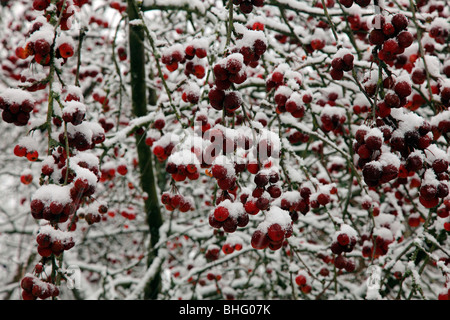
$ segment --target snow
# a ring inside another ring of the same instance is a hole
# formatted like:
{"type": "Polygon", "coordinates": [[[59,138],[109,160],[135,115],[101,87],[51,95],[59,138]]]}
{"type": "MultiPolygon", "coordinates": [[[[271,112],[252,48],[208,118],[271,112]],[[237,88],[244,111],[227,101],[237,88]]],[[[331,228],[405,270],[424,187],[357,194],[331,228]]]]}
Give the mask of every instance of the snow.
{"type": "Polygon", "coordinates": [[[41,200],[44,204],[49,205],[52,201],[56,201],[61,204],[65,205],[72,202],[70,194],[70,190],[71,186],[70,185],[62,186],[51,184],[45,185],[36,190],[32,197],[32,200],[36,199],[41,200]]]}
{"type": "Polygon", "coordinates": [[[94,186],[95,186],[98,180],[98,178],[91,170],[77,166],[75,166],[71,168],[74,170],[77,177],[77,178],[84,179],[88,182],[89,185],[94,186]]]}
{"type": "Polygon", "coordinates": [[[283,86],[279,86],[275,92],[275,96],[278,95],[283,95],[289,98],[293,91],[287,86],[281,85],[283,86]]]}
{"type": "Polygon", "coordinates": [[[174,44],[162,50],[162,56],[169,56],[173,54],[175,52],[179,52],[183,57],[185,53],[185,51],[183,45],[179,43],[175,44],[174,44]]]}
{"type": "Polygon", "coordinates": [[[441,149],[435,144],[431,144],[428,148],[424,150],[425,156],[426,154],[425,160],[430,164],[432,164],[435,160],[439,159],[443,159],[449,161],[450,163],[450,159],[449,156],[445,151],[441,149]]]}
{"type": "Polygon", "coordinates": [[[338,49],[338,50],[333,57],[334,58],[341,58],[345,56],[347,54],[352,54],[352,53],[349,49],[345,48],[342,48],[338,49]]]}
{"type": "Polygon", "coordinates": [[[380,227],[375,229],[374,230],[374,235],[380,237],[386,241],[392,241],[395,239],[391,230],[385,227],[380,227]]]}
{"type": "Polygon", "coordinates": [[[407,132],[414,131],[418,128],[423,124],[424,118],[413,112],[405,111],[404,108],[392,108],[391,111],[391,115],[396,119],[400,121],[399,128],[394,131],[393,135],[399,135],[403,136],[407,132]]]}
{"type": "Polygon", "coordinates": [[[30,35],[30,37],[26,40],[29,42],[36,42],[37,40],[44,39],[47,43],[52,44],[55,36],[55,32],[54,28],[51,24],[47,23],[44,23],[42,27],[37,31],[36,31],[30,35]]]}
{"type": "Polygon", "coordinates": [[[397,155],[391,153],[386,151],[382,151],[382,153],[379,159],[379,161],[383,166],[392,165],[398,169],[400,167],[401,163],[401,161],[397,155]]]}
{"type": "Polygon", "coordinates": [[[268,228],[273,224],[278,224],[284,229],[288,229],[291,224],[292,220],[290,216],[288,211],[282,209],[276,206],[272,206],[266,213],[264,219],[264,221],[259,224],[257,229],[262,231],[263,232],[267,232],[268,228]]]}
{"type": "Polygon", "coordinates": [[[64,244],[70,241],[73,241],[73,237],[71,233],[72,232],[64,231],[56,229],[50,225],[44,225],[39,228],[39,233],[49,235],[51,239],[51,243],[58,240],[62,242],[62,244],[64,244]]]}
{"type": "Polygon", "coordinates": [[[422,185],[431,185],[437,187],[439,184],[439,180],[437,180],[436,174],[435,174],[433,169],[427,169],[424,174],[423,177],[422,181],[422,185]]]}
{"type": "Polygon", "coordinates": [[[143,6],[145,7],[160,6],[176,6],[181,7],[186,6],[192,10],[200,11],[199,12],[203,15],[206,11],[205,5],[199,0],[144,0],[143,2],[143,6]]]}
{"type": "Polygon", "coordinates": [[[83,102],[84,98],[82,90],[83,89],[79,87],[74,85],[67,85],[65,88],[66,96],[71,95],[78,97],[80,100],[80,102],[83,102]]]}
{"type": "MultiPolygon", "coordinates": [[[[74,49],[74,51],[76,47],[75,45],[75,41],[74,43],[73,37],[71,37],[65,34],[59,34],[55,41],[55,47],[57,48],[61,45],[65,43],[71,45],[74,49]]],[[[51,43],[53,42],[48,42],[51,43]]]]}
{"type": "Polygon", "coordinates": [[[77,112],[85,113],[86,111],[86,107],[83,103],[73,100],[72,101],[66,102],[65,101],[65,106],[63,110],[65,114],[73,114],[77,112]]]}
{"type": "Polygon", "coordinates": [[[267,45],[267,41],[263,31],[255,30],[249,30],[246,28],[244,28],[240,31],[243,35],[242,39],[238,40],[236,43],[236,47],[239,49],[243,47],[248,47],[252,48],[256,40],[260,40],[264,42],[263,43],[267,45]]]}
{"type": "Polygon", "coordinates": [[[168,163],[173,163],[176,165],[184,165],[193,164],[198,166],[201,164],[196,156],[196,155],[189,150],[180,150],[182,151],[178,151],[171,154],[168,159],[168,163]]]}
{"type": "Polygon", "coordinates": [[[216,157],[212,163],[213,167],[215,165],[220,165],[224,167],[226,169],[227,173],[227,177],[231,177],[229,178],[235,177],[236,173],[235,174],[234,164],[232,160],[228,157],[223,155],[220,155],[216,157]]]}
{"type": "Polygon", "coordinates": [[[356,230],[354,228],[347,224],[341,224],[340,226],[340,230],[335,233],[333,239],[333,241],[337,241],[337,236],[338,238],[339,234],[346,234],[350,237],[348,238],[354,238],[356,239],[358,235],[356,230]]]}
{"type": "Polygon", "coordinates": [[[371,136],[377,137],[383,140],[383,135],[382,131],[378,128],[374,127],[374,128],[369,129],[366,134],[364,139],[367,141],[368,137],[373,137],[371,136]]]}
{"type": "Polygon", "coordinates": [[[20,138],[17,145],[21,146],[26,148],[28,152],[39,150],[38,142],[33,138],[30,136],[24,136],[20,138]]]}

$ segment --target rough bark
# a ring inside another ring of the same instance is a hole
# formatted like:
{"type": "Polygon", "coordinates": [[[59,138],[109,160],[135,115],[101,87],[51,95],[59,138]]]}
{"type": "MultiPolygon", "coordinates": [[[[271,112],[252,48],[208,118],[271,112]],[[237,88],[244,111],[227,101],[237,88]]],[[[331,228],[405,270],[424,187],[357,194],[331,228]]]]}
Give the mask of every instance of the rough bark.
{"type": "MultiPolygon", "coordinates": [[[[135,134],[139,166],[141,187],[148,195],[145,205],[147,222],[150,232],[149,255],[147,265],[150,266],[158,251],[153,249],[159,238],[159,229],[162,224],[162,218],[160,210],[156,187],[156,181],[153,170],[152,154],[150,149],[145,143],[145,133],[142,135],[137,133],[135,134]]],[[[146,60],[144,42],[145,37],[143,27],[137,24],[129,24],[129,45],[132,104],[134,116],[139,117],[144,116],[148,114],[147,105],[147,97],[146,76],[145,68],[146,60]]],[[[144,294],[144,299],[156,299],[160,289],[161,277],[158,275],[151,280],[147,285],[144,294]]],[[[128,10],[129,22],[139,18],[134,0],[128,0],[128,10]]],[[[154,100],[155,94],[150,92],[149,96],[151,100],[154,100]]],[[[149,102],[154,104],[155,100],[149,102]]]]}

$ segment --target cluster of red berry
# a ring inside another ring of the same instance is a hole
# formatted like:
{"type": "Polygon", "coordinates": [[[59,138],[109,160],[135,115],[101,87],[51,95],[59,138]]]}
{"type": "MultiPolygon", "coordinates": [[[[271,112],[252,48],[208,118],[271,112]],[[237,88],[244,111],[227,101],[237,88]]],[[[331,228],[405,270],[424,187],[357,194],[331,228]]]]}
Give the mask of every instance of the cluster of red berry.
{"type": "Polygon", "coordinates": [[[45,257],[50,257],[53,253],[53,255],[58,256],[64,251],[70,250],[75,244],[75,243],[72,237],[67,235],[60,231],[51,230],[51,232],[46,232],[42,229],[41,232],[37,235],[36,240],[38,246],[37,250],[40,256],[45,257]],[[55,236],[55,233],[58,233],[58,236],[55,236]]]}
{"type": "Polygon", "coordinates": [[[186,212],[193,209],[194,208],[194,204],[191,198],[185,197],[183,195],[176,193],[178,194],[173,194],[169,192],[164,192],[161,196],[161,201],[167,210],[172,211],[179,209],[181,213],[182,212],[186,212]]]}
{"type": "Polygon", "coordinates": [[[324,132],[332,132],[337,135],[343,133],[343,126],[347,119],[347,118],[343,109],[338,107],[330,106],[326,105],[321,111],[320,119],[321,123],[321,127],[324,132]]]}
{"type": "MultiPolygon", "coordinates": [[[[303,95],[303,96],[296,92],[293,92],[286,101],[284,105],[285,110],[290,113],[295,118],[299,119],[303,118],[303,117],[305,113],[305,109],[304,105],[305,101],[309,101],[308,97],[304,99],[305,95],[303,95]]],[[[277,109],[279,110],[283,110],[283,104],[278,104],[279,101],[280,103],[280,99],[277,94],[276,96],[275,94],[275,100],[277,103],[277,109]]],[[[302,140],[302,136],[300,136],[300,140],[302,140]]]]}
{"type": "Polygon", "coordinates": [[[23,126],[27,125],[30,118],[30,115],[34,108],[35,100],[26,92],[20,89],[6,89],[0,96],[0,110],[2,110],[2,119],[7,123],[11,123],[17,126],[23,126]]]}
{"type": "Polygon", "coordinates": [[[341,56],[343,57],[337,56],[332,60],[330,73],[331,77],[335,80],[340,80],[344,77],[344,72],[347,72],[352,70],[354,66],[354,56],[350,53],[346,53],[341,56]]]}
{"type": "MultiPolygon", "coordinates": [[[[110,7],[120,12],[121,13],[125,12],[127,9],[127,4],[126,2],[118,1],[113,1],[110,3],[110,7]]],[[[89,0],[83,0],[86,2],[89,0]]]]}
{"type": "Polygon", "coordinates": [[[295,278],[295,282],[299,287],[302,293],[307,294],[311,292],[312,288],[311,278],[307,273],[300,271],[298,275],[295,278]]]}
{"type": "Polygon", "coordinates": [[[266,81],[266,91],[270,92],[274,89],[274,100],[276,104],[276,110],[280,113],[287,111],[291,113],[294,117],[299,118],[303,117],[304,113],[304,107],[301,103],[307,104],[311,102],[312,98],[309,94],[305,93],[301,95],[290,88],[287,84],[288,81],[292,79],[295,81],[296,85],[301,86],[302,82],[302,77],[300,73],[287,69],[285,65],[281,65],[275,69],[266,81]]]}
{"type": "Polygon", "coordinates": [[[222,252],[225,254],[231,254],[236,251],[240,251],[242,248],[243,247],[242,243],[242,239],[239,237],[228,237],[222,246],[222,252]]]}
{"type": "Polygon", "coordinates": [[[105,132],[106,133],[107,133],[114,128],[115,125],[113,120],[111,118],[107,118],[103,116],[101,117],[100,117],[98,121],[100,125],[101,125],[105,132]]]}
{"type": "Polygon", "coordinates": [[[15,52],[17,57],[21,59],[26,59],[31,56],[33,56],[35,62],[42,65],[47,66],[50,64],[53,46],[56,48],[54,56],[57,58],[61,58],[65,61],[74,55],[74,47],[70,38],[66,37],[60,38],[53,45],[53,37],[51,36],[52,26],[48,23],[39,22],[34,23],[29,33],[29,39],[23,47],[17,47],[15,52]]]}
{"type": "MultiPolygon", "coordinates": [[[[104,204],[99,204],[101,205],[90,206],[86,212],[80,213],[72,219],[71,223],[69,227],[70,231],[74,231],[76,227],[76,224],[80,218],[84,219],[88,225],[92,225],[101,221],[103,217],[108,211],[108,207],[104,204]]],[[[128,214],[125,218],[132,220],[132,214],[128,214]]]]}
{"type": "Polygon", "coordinates": [[[386,255],[389,249],[389,245],[393,243],[394,239],[390,230],[386,228],[380,228],[379,234],[375,234],[374,237],[365,234],[361,236],[362,248],[362,253],[363,257],[368,258],[377,258],[386,255]]]}
{"type": "Polygon", "coordinates": [[[186,64],[184,72],[186,76],[193,75],[197,78],[200,79],[204,78],[205,74],[206,74],[205,67],[202,61],[207,55],[207,51],[205,45],[201,42],[192,41],[194,42],[184,48],[179,44],[176,44],[168,48],[166,48],[162,54],[161,60],[163,64],[165,64],[168,71],[173,72],[179,68],[179,64],[186,64]]]}
{"type": "Polygon", "coordinates": [[[366,7],[370,4],[371,0],[339,0],[339,3],[345,7],[348,8],[352,7],[352,6],[355,2],[358,6],[362,7],[366,7]]]}
{"type": "Polygon", "coordinates": [[[75,126],[81,124],[85,118],[86,111],[86,107],[83,103],[73,100],[67,102],[63,110],[62,118],[66,123],[70,123],[75,126]]]}
{"type": "Polygon", "coordinates": [[[369,41],[371,45],[381,46],[381,49],[378,53],[378,58],[383,61],[393,66],[395,60],[398,56],[400,54],[413,43],[414,37],[407,29],[408,25],[408,20],[405,15],[398,13],[391,17],[387,17],[380,15],[375,16],[372,22],[373,28],[370,32],[369,37],[369,41]],[[391,18],[389,22],[388,18],[391,18]]]}
{"type": "Polygon", "coordinates": [[[191,83],[189,85],[185,86],[184,90],[182,94],[182,99],[185,103],[186,102],[193,104],[197,104],[199,100],[200,96],[200,89],[197,84],[191,83]]]}
{"type": "Polygon", "coordinates": [[[37,150],[28,146],[22,145],[20,143],[16,145],[14,149],[14,154],[19,157],[26,157],[29,161],[33,162],[37,160],[39,156],[39,154],[37,150]]]}
{"type": "Polygon", "coordinates": [[[209,245],[205,252],[205,258],[209,261],[214,261],[218,259],[219,257],[221,248],[218,245],[212,244],[210,245],[209,245]]]}
{"type": "Polygon", "coordinates": [[[337,269],[344,269],[348,272],[354,271],[355,267],[354,261],[344,256],[343,253],[347,253],[352,252],[357,242],[356,232],[350,227],[346,225],[342,225],[340,231],[335,234],[335,238],[332,243],[330,248],[333,253],[337,255],[334,259],[334,264],[337,269]]]}
{"type": "Polygon", "coordinates": [[[427,208],[432,208],[438,205],[440,200],[446,198],[449,194],[449,189],[448,184],[444,181],[439,181],[436,176],[436,168],[439,173],[447,171],[448,167],[448,161],[444,160],[443,161],[439,161],[437,165],[435,165],[436,162],[433,163],[433,167],[431,169],[427,169],[423,174],[421,184],[419,191],[419,200],[422,205],[427,208]]]}
{"type": "Polygon", "coordinates": [[[279,174],[273,169],[266,169],[260,170],[254,175],[254,180],[256,187],[251,194],[251,197],[246,197],[244,203],[243,201],[245,210],[248,214],[255,215],[260,211],[267,210],[269,207],[272,199],[275,199],[280,197],[282,193],[282,189],[278,183],[279,179],[279,174]]]}
{"type": "MultiPolygon", "coordinates": [[[[176,157],[179,153],[183,153],[184,151],[174,153],[170,156],[166,165],[166,172],[172,175],[172,178],[176,181],[185,181],[187,177],[190,180],[196,180],[200,177],[199,169],[200,169],[198,164],[194,163],[176,162],[176,157]]],[[[194,154],[189,151],[185,151],[190,153],[191,160],[196,159],[194,154]]]]}
{"type": "Polygon", "coordinates": [[[287,238],[291,237],[293,230],[293,222],[288,212],[276,206],[272,206],[266,213],[264,219],[253,233],[251,240],[251,244],[253,248],[261,250],[267,248],[267,247],[274,251],[281,248],[287,238]]]}
{"type": "Polygon", "coordinates": [[[252,12],[253,11],[253,7],[263,7],[264,5],[264,0],[233,0],[233,4],[237,6],[239,6],[240,11],[245,14],[248,14],[252,12]]]}
{"type": "Polygon", "coordinates": [[[302,186],[299,191],[285,191],[282,196],[280,204],[280,208],[289,212],[290,215],[293,222],[297,221],[299,217],[299,213],[305,215],[309,212],[310,208],[309,198],[312,192],[311,192],[310,188],[306,186],[302,186]]]}
{"type": "Polygon", "coordinates": [[[174,143],[173,143],[169,141],[169,142],[163,139],[159,139],[159,140],[153,143],[152,144],[152,151],[159,161],[162,162],[168,159],[168,158],[172,153],[173,150],[175,146],[174,143]]]}
{"type": "Polygon", "coordinates": [[[232,48],[231,53],[240,53],[243,57],[243,61],[245,65],[250,67],[255,68],[259,65],[259,61],[262,55],[266,52],[267,48],[267,42],[263,32],[259,30],[253,30],[250,26],[250,30],[246,30],[242,34],[239,29],[237,32],[237,38],[238,40],[235,47],[232,48]]]}
{"type": "Polygon", "coordinates": [[[358,156],[357,166],[362,169],[363,176],[365,181],[368,186],[373,187],[380,185],[378,184],[386,183],[398,177],[400,164],[398,159],[389,153],[384,153],[383,155],[382,149],[384,138],[382,131],[378,128],[370,128],[362,125],[357,131],[355,135],[355,141],[353,147],[358,156]]]}
{"type": "Polygon", "coordinates": [[[310,136],[298,130],[292,130],[292,129],[288,131],[289,133],[288,137],[287,138],[289,142],[293,145],[297,145],[303,143],[308,143],[306,142],[310,141],[310,136]]]}
{"type": "Polygon", "coordinates": [[[36,219],[42,219],[54,222],[60,222],[58,223],[66,222],[69,218],[69,216],[75,212],[74,204],[70,199],[70,191],[69,187],[62,187],[55,185],[46,185],[39,188],[33,196],[30,206],[32,216],[36,219]],[[64,203],[60,197],[53,199],[52,195],[59,195],[64,193],[64,203]],[[44,194],[47,192],[52,192],[49,194],[44,194]]]}
{"type": "MultiPolygon", "coordinates": [[[[105,133],[101,125],[97,123],[91,122],[84,122],[76,126],[69,123],[67,127],[67,137],[70,148],[74,148],[79,151],[84,151],[95,148],[95,146],[104,142],[106,138],[105,133]]],[[[65,132],[61,132],[58,137],[61,144],[65,145],[66,141],[66,136],[65,132]]]]}
{"type": "Polygon", "coordinates": [[[249,221],[249,217],[245,210],[240,202],[233,202],[229,199],[225,199],[213,210],[209,216],[209,224],[214,228],[218,229],[223,228],[224,231],[228,233],[232,233],[236,231],[238,227],[245,227],[249,221]]]}

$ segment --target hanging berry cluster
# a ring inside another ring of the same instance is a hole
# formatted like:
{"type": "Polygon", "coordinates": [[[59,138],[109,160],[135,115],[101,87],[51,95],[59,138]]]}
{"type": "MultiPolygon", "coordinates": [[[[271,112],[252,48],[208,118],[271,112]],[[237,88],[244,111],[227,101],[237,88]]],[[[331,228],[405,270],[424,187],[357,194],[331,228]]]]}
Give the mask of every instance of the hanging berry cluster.
{"type": "MultiPolygon", "coordinates": [[[[36,102],[29,92],[45,89],[49,84],[47,120],[41,131],[48,133],[48,145],[47,156],[40,156],[39,151],[40,147],[31,136],[21,138],[14,149],[14,154],[19,157],[25,157],[32,162],[41,162],[41,176],[38,189],[33,193],[29,206],[32,217],[40,222],[36,239],[41,268],[49,261],[55,267],[57,257],[62,260],[62,253],[72,248],[76,244],[70,233],[74,231],[81,216],[76,215],[79,208],[91,202],[99,180],[99,158],[88,151],[105,141],[105,131],[99,123],[87,121],[87,106],[85,105],[81,88],[64,84],[56,74],[76,52],[73,38],[63,32],[69,30],[75,11],[75,6],[79,8],[89,1],[71,0],[51,2],[46,0],[34,0],[32,6],[36,14],[23,42],[15,50],[17,58],[25,60],[50,74],[42,80],[37,81],[25,75],[20,78],[21,82],[32,82],[26,89],[8,89],[0,94],[0,107],[4,121],[19,126],[30,125],[30,116],[34,109],[36,102]],[[62,85],[57,91],[53,82],[59,78],[62,85]]],[[[59,292],[55,278],[45,280],[29,275],[22,279],[23,299],[44,299],[57,297],[59,292]]],[[[92,215],[86,221],[90,224],[100,221],[99,217],[92,215]]],[[[103,214],[106,210],[98,208],[97,215],[103,214]]],[[[37,268],[34,273],[39,277],[42,275],[37,268]]],[[[31,183],[32,176],[24,182],[31,183]]]]}
{"type": "Polygon", "coordinates": [[[27,274],[21,281],[20,285],[22,290],[22,298],[25,300],[47,299],[51,297],[55,297],[59,296],[59,289],[55,285],[50,282],[44,281],[36,277],[31,274],[27,274]]]}
{"type": "Polygon", "coordinates": [[[31,111],[32,113],[35,103],[34,98],[27,92],[20,89],[16,89],[10,88],[3,91],[0,95],[0,110],[2,110],[2,119],[7,123],[13,124],[17,126],[26,126],[29,122],[31,111]]]}

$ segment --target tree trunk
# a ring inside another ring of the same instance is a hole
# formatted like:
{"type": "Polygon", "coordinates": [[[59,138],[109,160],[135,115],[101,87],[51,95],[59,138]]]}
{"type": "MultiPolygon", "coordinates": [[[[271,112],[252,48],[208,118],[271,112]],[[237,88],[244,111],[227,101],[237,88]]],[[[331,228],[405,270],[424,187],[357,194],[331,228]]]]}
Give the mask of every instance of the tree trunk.
{"type": "MultiPolygon", "coordinates": [[[[145,202],[146,217],[150,232],[149,256],[147,263],[149,267],[157,253],[153,248],[159,239],[159,229],[162,224],[162,220],[156,188],[156,183],[153,170],[152,155],[150,148],[145,143],[145,133],[141,134],[135,133],[140,173],[140,181],[142,189],[148,194],[148,198],[145,202]]],[[[144,42],[144,31],[143,27],[139,25],[129,24],[129,41],[130,63],[131,86],[132,96],[132,104],[134,116],[139,117],[147,115],[147,94],[145,64],[146,64],[144,42]]],[[[159,274],[147,284],[144,296],[145,299],[156,299],[160,290],[161,278],[159,274]]],[[[128,0],[128,11],[129,21],[139,18],[134,0],[128,0]]],[[[150,94],[150,97],[153,101],[155,94],[150,94]]]]}

